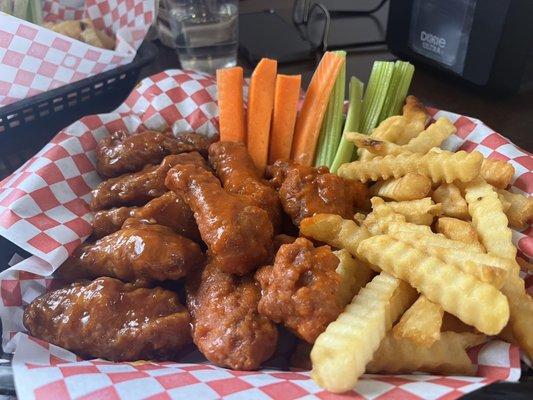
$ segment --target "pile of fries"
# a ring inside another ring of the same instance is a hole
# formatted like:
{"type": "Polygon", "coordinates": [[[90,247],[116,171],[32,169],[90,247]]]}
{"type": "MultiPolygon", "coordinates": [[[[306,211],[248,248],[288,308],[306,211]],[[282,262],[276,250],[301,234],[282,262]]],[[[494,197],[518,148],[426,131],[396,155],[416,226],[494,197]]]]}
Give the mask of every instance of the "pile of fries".
{"type": "Polygon", "coordinates": [[[317,339],[311,351],[312,377],[319,385],[333,392],[342,392],[353,389],[362,373],[405,373],[415,371],[457,375],[474,374],[475,370],[466,352],[468,348],[482,343],[495,336],[518,345],[528,357],[533,358],[533,300],[526,292],[518,261],[523,267],[531,268],[527,261],[516,258],[517,250],[511,241],[512,233],[509,225],[520,228],[533,217],[533,200],[506,190],[514,174],[513,166],[503,161],[486,159],[478,152],[448,152],[437,147],[457,129],[444,117],[424,128],[429,116],[415,98],[408,97],[403,114],[385,119],[369,136],[353,133],[346,136],[359,147],[359,160],[341,166],[337,173],[343,177],[364,182],[373,181],[369,209],[347,220],[337,215],[317,214],[301,222],[301,234],[339,249],[340,266],[338,271],[344,281],[343,296],[355,295],[343,312],[317,339]]]}

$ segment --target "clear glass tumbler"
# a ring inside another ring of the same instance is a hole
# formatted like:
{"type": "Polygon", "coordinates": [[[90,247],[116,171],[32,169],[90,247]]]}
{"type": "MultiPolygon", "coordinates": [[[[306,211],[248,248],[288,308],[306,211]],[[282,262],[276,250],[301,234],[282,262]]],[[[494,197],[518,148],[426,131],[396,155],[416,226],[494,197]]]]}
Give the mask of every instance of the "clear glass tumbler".
{"type": "Polygon", "coordinates": [[[182,68],[187,69],[193,69],[205,72],[214,73],[216,69],[234,66],[236,62],[238,43],[238,0],[165,0],[169,15],[169,23],[174,37],[179,58],[182,68]]]}

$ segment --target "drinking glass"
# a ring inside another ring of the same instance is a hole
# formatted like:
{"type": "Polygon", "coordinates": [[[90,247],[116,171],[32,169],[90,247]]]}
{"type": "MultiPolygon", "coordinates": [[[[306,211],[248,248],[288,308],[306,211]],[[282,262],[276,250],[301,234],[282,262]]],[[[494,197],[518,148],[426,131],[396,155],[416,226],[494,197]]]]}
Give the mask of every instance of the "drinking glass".
{"type": "Polygon", "coordinates": [[[169,15],[169,23],[174,37],[178,55],[182,68],[191,69],[212,73],[217,69],[234,66],[236,62],[238,43],[238,0],[165,0],[169,15]]]}

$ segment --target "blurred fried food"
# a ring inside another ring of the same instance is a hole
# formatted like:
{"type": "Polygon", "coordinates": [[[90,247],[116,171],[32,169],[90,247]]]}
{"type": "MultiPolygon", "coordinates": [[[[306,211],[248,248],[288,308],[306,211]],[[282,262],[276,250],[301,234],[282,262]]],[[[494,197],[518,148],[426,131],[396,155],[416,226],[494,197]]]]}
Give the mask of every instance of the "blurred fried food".
{"type": "Polygon", "coordinates": [[[397,201],[405,201],[419,199],[426,197],[431,189],[431,180],[426,176],[416,173],[409,173],[399,178],[394,178],[383,181],[379,181],[370,187],[370,194],[373,196],[378,196],[397,201]]]}

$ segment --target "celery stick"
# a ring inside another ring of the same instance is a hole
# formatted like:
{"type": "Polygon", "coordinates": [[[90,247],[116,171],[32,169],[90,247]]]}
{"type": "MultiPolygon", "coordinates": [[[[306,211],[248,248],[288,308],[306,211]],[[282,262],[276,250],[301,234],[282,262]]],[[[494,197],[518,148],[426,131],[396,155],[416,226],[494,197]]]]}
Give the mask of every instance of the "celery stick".
{"type": "Polygon", "coordinates": [[[349,107],[343,132],[335,157],[330,168],[331,172],[335,173],[342,164],[350,161],[354,150],[354,144],[346,140],[345,135],[346,132],[358,132],[360,127],[362,102],[363,84],[360,80],[355,77],[352,77],[349,85],[349,107]]]}
{"type": "Polygon", "coordinates": [[[367,89],[364,95],[362,109],[362,119],[360,128],[360,132],[364,134],[370,134],[377,124],[385,101],[394,69],[394,62],[375,61],[374,64],[369,81],[367,89]]]}
{"type": "Polygon", "coordinates": [[[336,54],[344,59],[342,66],[336,79],[335,84],[329,99],[327,108],[321,128],[315,159],[315,166],[329,166],[333,160],[339,143],[342,130],[343,108],[345,95],[346,65],[345,59],[346,55],[346,51],[335,51],[336,54]]]}
{"type": "Polygon", "coordinates": [[[385,102],[382,109],[378,124],[385,119],[393,115],[399,114],[403,103],[407,94],[414,71],[413,65],[407,62],[400,61],[396,61],[393,74],[385,102]]]}

